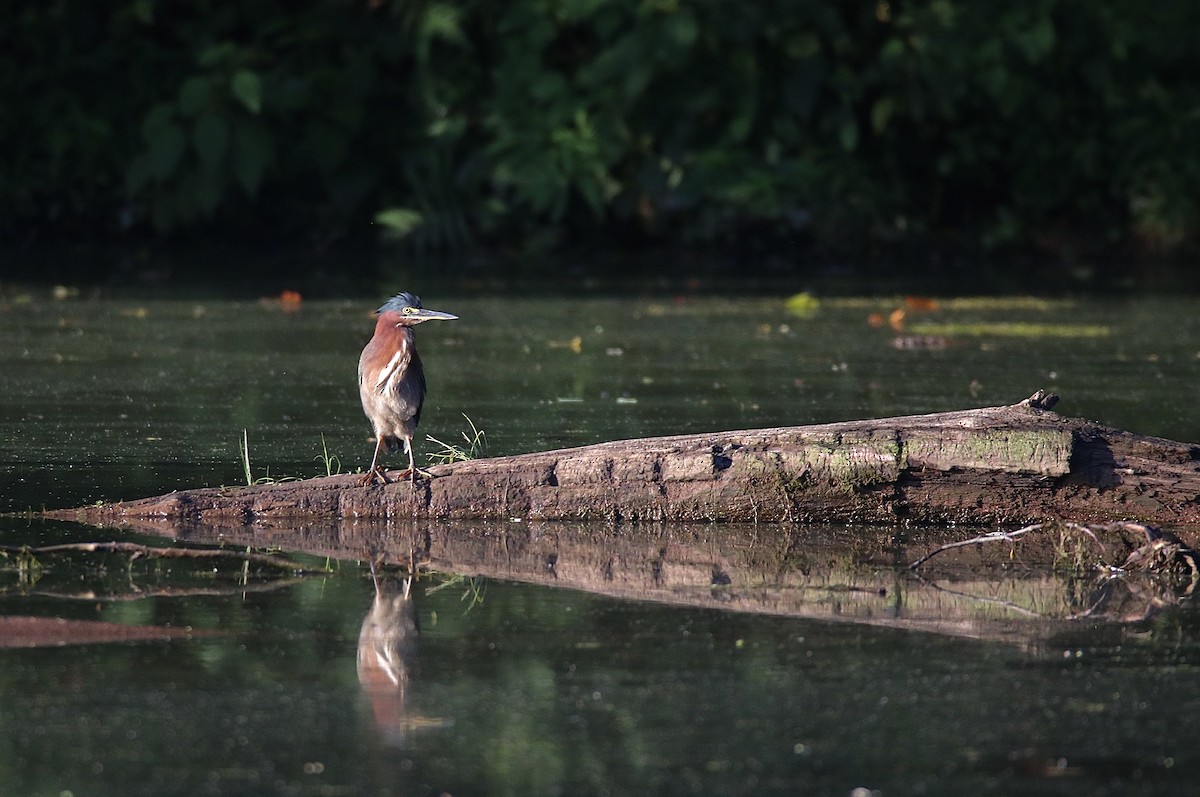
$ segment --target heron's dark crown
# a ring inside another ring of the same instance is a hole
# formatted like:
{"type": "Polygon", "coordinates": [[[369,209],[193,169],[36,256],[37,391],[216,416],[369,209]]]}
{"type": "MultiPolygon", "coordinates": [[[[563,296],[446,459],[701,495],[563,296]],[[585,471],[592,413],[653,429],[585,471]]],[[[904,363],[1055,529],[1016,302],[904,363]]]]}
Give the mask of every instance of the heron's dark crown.
{"type": "Polygon", "coordinates": [[[382,314],[386,312],[403,312],[404,308],[409,307],[421,309],[422,306],[420,298],[414,294],[406,291],[399,293],[387,301],[377,310],[377,314],[382,314]]]}

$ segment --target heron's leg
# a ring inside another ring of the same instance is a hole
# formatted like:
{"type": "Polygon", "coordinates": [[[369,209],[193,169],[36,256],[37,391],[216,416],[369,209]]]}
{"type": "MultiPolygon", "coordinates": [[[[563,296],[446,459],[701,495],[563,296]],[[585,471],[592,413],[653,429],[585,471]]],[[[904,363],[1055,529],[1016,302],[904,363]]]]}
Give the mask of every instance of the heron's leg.
{"type": "Polygon", "coordinates": [[[398,475],[398,479],[410,478],[415,483],[416,479],[411,440],[407,438],[402,438],[404,443],[406,452],[408,453],[409,467],[398,475]]]}
{"type": "Polygon", "coordinates": [[[376,480],[384,484],[389,483],[386,475],[379,469],[378,462],[383,443],[383,439],[382,435],[377,435],[377,441],[371,465],[369,469],[359,482],[364,486],[376,480]]]}
{"type": "Polygon", "coordinates": [[[399,478],[409,477],[414,486],[419,478],[432,478],[431,474],[426,471],[419,469],[415,464],[415,460],[411,438],[405,438],[404,441],[408,455],[409,465],[408,469],[400,474],[399,478]]]}
{"type": "Polygon", "coordinates": [[[371,465],[368,472],[375,472],[378,467],[378,462],[383,443],[383,437],[378,434],[371,465]]]}

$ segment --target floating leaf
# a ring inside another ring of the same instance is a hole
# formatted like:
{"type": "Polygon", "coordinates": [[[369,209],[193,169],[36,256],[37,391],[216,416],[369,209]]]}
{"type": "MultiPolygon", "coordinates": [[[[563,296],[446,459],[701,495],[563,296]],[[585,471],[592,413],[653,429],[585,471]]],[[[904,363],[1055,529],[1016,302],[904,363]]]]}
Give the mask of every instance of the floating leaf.
{"type": "Polygon", "coordinates": [[[1111,328],[1103,325],[1069,324],[1048,324],[1017,322],[1002,322],[998,323],[954,323],[913,325],[909,330],[913,335],[955,337],[979,337],[990,336],[994,337],[1049,338],[1085,338],[1104,337],[1111,334],[1111,328]]]}
{"type": "Polygon", "coordinates": [[[1012,297],[963,297],[944,300],[941,304],[942,308],[948,310],[1031,310],[1046,311],[1070,305],[1068,301],[1060,300],[1049,300],[1036,297],[1020,296],[1012,297]]]}
{"type": "Polygon", "coordinates": [[[818,312],[820,305],[820,300],[808,292],[804,292],[793,295],[786,301],[785,306],[790,313],[801,318],[811,318],[818,312]]]}
{"type": "Polygon", "coordinates": [[[904,301],[907,308],[914,311],[933,312],[939,309],[939,303],[936,299],[929,297],[909,295],[904,297],[904,301]]]}
{"type": "MultiPolygon", "coordinates": [[[[1072,306],[1071,300],[1055,300],[1026,296],[1001,296],[997,297],[964,297],[944,299],[927,299],[937,303],[937,309],[944,311],[1015,311],[1019,310],[1040,311],[1048,311],[1072,306]]],[[[825,306],[841,309],[890,309],[898,303],[908,303],[908,297],[888,297],[835,297],[824,299],[825,306]]]]}

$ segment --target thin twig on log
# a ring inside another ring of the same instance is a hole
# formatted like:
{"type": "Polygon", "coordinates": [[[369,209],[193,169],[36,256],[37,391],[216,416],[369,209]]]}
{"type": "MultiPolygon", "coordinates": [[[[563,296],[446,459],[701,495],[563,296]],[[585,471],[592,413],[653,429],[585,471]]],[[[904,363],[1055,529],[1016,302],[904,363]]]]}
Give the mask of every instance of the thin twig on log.
{"type": "Polygon", "coordinates": [[[1041,529],[1046,524],[1036,523],[1010,532],[1000,531],[992,532],[969,539],[946,544],[920,557],[909,565],[909,570],[916,570],[924,563],[935,556],[952,549],[990,542],[1001,541],[1013,542],[1018,538],[1029,532],[1041,529]]]}
{"type": "MultiPolygon", "coordinates": [[[[915,570],[931,558],[946,551],[975,544],[999,541],[1005,541],[1014,542],[1020,537],[1030,532],[1040,530],[1049,525],[1055,524],[1037,523],[1010,532],[1002,531],[991,532],[966,540],[958,541],[946,544],[924,555],[909,565],[909,570],[915,570]]],[[[1089,528],[1081,524],[1068,522],[1061,524],[1061,528],[1087,534],[1096,544],[1101,544],[1095,533],[1089,528]]]]}

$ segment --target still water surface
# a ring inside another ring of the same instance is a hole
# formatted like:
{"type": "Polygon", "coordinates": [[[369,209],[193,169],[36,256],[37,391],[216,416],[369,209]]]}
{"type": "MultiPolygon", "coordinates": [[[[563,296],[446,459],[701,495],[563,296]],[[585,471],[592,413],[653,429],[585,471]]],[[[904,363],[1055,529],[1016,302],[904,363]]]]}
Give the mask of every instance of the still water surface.
{"type": "MultiPolygon", "coordinates": [[[[25,579],[9,559],[0,614],[83,619],[193,631],[187,639],[0,650],[0,794],[850,794],[859,787],[890,794],[1189,794],[1200,731],[1200,632],[1194,611],[1176,609],[1137,625],[1079,624],[1029,645],[891,628],[663,605],[540,586],[433,574],[419,579],[405,608],[421,629],[404,643],[404,691],[383,689],[356,665],[361,627],[376,594],[369,573],[356,562],[331,562],[333,573],[254,592],[217,579],[212,589],[121,600],[25,579]]],[[[898,330],[886,322],[901,301],[827,301],[810,317],[795,315],[779,300],[661,296],[541,300],[424,295],[425,304],[462,317],[417,330],[431,388],[421,432],[460,443],[467,417],[485,431],[490,455],[650,435],[820,422],[1010,403],[1042,386],[1063,394],[1062,412],[1175,439],[1200,440],[1194,393],[1200,369],[1200,325],[1188,300],[955,303],[909,307],[898,330]]],[[[182,487],[244,483],[238,443],[247,433],[253,478],[324,474],[323,451],[344,471],[363,468],[371,451],[354,384],[357,353],[370,333],[376,299],[286,307],[278,302],[51,300],[35,294],[0,302],[0,510],[17,511],[157,494],[182,487]]],[[[0,518],[0,543],[16,545],[132,536],[67,524],[0,518]]]]}

